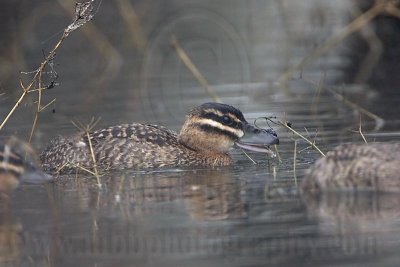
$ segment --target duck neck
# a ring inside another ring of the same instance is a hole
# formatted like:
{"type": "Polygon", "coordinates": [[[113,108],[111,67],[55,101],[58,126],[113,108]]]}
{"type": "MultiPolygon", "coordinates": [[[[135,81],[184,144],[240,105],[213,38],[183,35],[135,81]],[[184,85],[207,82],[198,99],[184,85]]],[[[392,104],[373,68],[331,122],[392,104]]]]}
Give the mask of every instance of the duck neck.
{"type": "Polygon", "coordinates": [[[187,162],[184,162],[185,165],[193,165],[214,166],[227,166],[232,165],[233,161],[231,157],[226,153],[220,152],[212,152],[201,150],[195,149],[181,142],[179,143],[187,150],[190,155],[187,162]],[[196,164],[191,164],[194,163],[196,164]]]}
{"type": "Polygon", "coordinates": [[[227,153],[227,151],[232,142],[231,140],[227,140],[223,136],[213,133],[197,130],[198,125],[191,123],[192,119],[187,119],[182,128],[178,136],[178,142],[183,146],[189,150],[190,157],[190,161],[195,164],[191,164],[188,160],[188,165],[220,166],[232,165],[232,159],[227,153]]]}

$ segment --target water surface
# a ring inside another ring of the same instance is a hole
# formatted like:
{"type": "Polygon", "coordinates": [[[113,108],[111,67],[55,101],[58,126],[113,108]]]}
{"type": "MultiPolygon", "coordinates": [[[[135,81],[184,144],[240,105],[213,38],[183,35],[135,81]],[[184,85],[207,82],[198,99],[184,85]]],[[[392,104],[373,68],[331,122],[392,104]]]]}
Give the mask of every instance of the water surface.
{"type": "MultiPolygon", "coordinates": [[[[258,164],[254,164],[239,150],[231,151],[236,163],[231,167],[212,169],[207,168],[114,172],[102,175],[103,190],[98,190],[94,176],[82,174],[60,177],[56,182],[43,185],[22,185],[12,194],[9,207],[3,208],[1,213],[0,246],[2,264],[13,266],[174,266],[329,266],[380,265],[395,266],[398,261],[399,209],[399,196],[371,194],[327,196],[320,200],[300,198],[296,190],[306,170],[320,155],[301,139],[279,125],[269,122],[280,136],[279,157],[271,158],[261,154],[248,154],[258,164]]],[[[336,49],[296,75],[287,88],[275,83],[283,71],[301,59],[340,28],[347,21],[342,12],[347,8],[347,1],[335,1],[335,5],[324,1],[306,1],[286,6],[278,1],[221,1],[217,3],[205,1],[131,1],[141,22],[144,47],[131,34],[131,25],[122,18],[120,6],[112,1],[104,1],[93,25],[71,35],[58,55],[59,86],[47,92],[44,102],[57,97],[57,103],[42,113],[32,145],[39,151],[56,134],[70,134],[78,131],[69,120],[87,121],[92,117],[101,117],[98,127],[134,121],[157,123],[178,131],[186,113],[191,107],[212,100],[178,58],[170,43],[171,36],[175,35],[223,102],[234,105],[242,110],[250,123],[259,117],[274,116],[275,120],[290,121],[294,128],[313,141],[325,152],[343,142],[364,142],[358,132],[360,122],[368,142],[398,140],[399,126],[397,119],[399,94],[380,94],[380,88],[348,85],[340,86],[347,59],[336,49]],[[320,91],[307,80],[318,82],[323,76],[327,85],[336,85],[337,91],[388,121],[378,132],[375,122],[339,101],[326,90],[320,91]]],[[[32,70],[41,59],[41,48],[51,47],[54,39],[46,40],[70,21],[69,16],[59,4],[40,0],[34,9],[21,9],[17,26],[27,21],[32,24],[30,34],[21,34],[14,40],[21,45],[20,60],[11,65],[16,71],[23,65],[32,70]],[[32,17],[23,15],[32,12],[32,17]]],[[[25,141],[28,137],[33,117],[33,100],[26,100],[0,133],[2,142],[13,134],[25,141]]],[[[0,114],[2,119],[13,105],[19,93],[17,77],[2,77],[6,95],[1,96],[0,114]]],[[[268,127],[267,123],[258,120],[261,126],[268,127]]]]}

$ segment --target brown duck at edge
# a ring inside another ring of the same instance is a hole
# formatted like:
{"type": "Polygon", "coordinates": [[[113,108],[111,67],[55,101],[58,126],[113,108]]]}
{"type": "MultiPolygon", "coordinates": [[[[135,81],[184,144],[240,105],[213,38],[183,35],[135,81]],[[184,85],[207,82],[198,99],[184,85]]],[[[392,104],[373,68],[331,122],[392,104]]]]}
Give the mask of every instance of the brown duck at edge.
{"type": "Polygon", "coordinates": [[[400,192],[400,143],[374,143],[370,144],[344,144],[327,153],[326,157],[318,159],[309,169],[306,173],[301,185],[301,191],[306,194],[317,194],[326,191],[360,191],[364,190],[383,191],[395,191],[400,192]]]}
{"type": "MultiPolygon", "coordinates": [[[[232,164],[232,160],[227,151],[235,145],[242,148],[259,152],[272,153],[268,146],[279,143],[276,133],[270,129],[258,129],[249,124],[245,119],[241,111],[229,105],[217,103],[205,103],[191,110],[187,116],[179,134],[164,127],[155,125],[135,123],[115,126],[103,129],[90,133],[90,140],[93,148],[97,166],[103,169],[138,169],[187,166],[223,166],[232,164]]],[[[76,171],[78,166],[91,169],[93,165],[89,142],[85,134],[82,133],[71,137],[59,137],[51,141],[40,156],[43,170],[47,172],[69,172],[76,171]]]]}
{"type": "Polygon", "coordinates": [[[17,153],[8,145],[0,145],[0,193],[7,193],[17,187],[20,180],[20,176],[25,172],[24,163],[22,157],[17,153]]]}

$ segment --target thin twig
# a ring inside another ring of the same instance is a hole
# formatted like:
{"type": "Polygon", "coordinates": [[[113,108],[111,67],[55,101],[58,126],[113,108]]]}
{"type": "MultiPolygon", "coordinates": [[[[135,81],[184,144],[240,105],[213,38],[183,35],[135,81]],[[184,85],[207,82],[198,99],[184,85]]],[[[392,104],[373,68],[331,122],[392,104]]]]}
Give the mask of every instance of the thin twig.
{"type": "Polygon", "coordinates": [[[53,100],[52,100],[47,104],[40,109],[40,112],[47,108],[48,107],[52,104],[55,103],[56,99],[55,97],[53,100]]]}
{"type": "Polygon", "coordinates": [[[90,150],[93,163],[93,167],[95,175],[95,176],[97,180],[98,187],[101,188],[102,186],[99,175],[97,168],[97,164],[93,148],[91,140],[90,134],[87,130],[86,133],[86,134],[88,141],[90,150]]]}
{"type": "Polygon", "coordinates": [[[297,185],[297,180],[296,171],[296,167],[297,151],[297,140],[295,140],[294,143],[294,149],[293,164],[293,176],[295,183],[296,187],[297,185]]]}
{"type": "Polygon", "coordinates": [[[242,151],[251,162],[255,165],[257,165],[257,163],[244,151],[246,150],[241,149],[242,151]]]}
{"type": "Polygon", "coordinates": [[[37,124],[39,114],[42,109],[41,106],[42,90],[47,89],[47,87],[44,88],[41,86],[42,82],[42,75],[45,69],[54,59],[57,51],[63,42],[68,36],[72,32],[80,27],[92,19],[94,15],[93,8],[95,0],[90,0],[83,3],[77,3],[75,7],[75,17],[71,24],[70,23],[66,29],[65,27],[63,34],[59,40],[41,63],[39,67],[35,71],[31,72],[20,72],[23,73],[34,73],[33,77],[27,86],[24,85],[21,79],[20,81],[20,85],[23,90],[23,92],[13,107],[4,119],[0,125],[0,130],[1,130],[15,111],[27,94],[38,91],[38,97],[36,110],[35,117],[32,127],[30,135],[29,140],[31,140],[35,129],[37,124]],[[34,88],[34,84],[38,84],[38,88],[34,88]]]}
{"type": "Polygon", "coordinates": [[[276,152],[276,155],[278,159],[279,163],[282,163],[282,158],[281,160],[280,154],[278,148],[278,147],[275,143],[274,147],[276,152]]]}
{"type": "Polygon", "coordinates": [[[95,120],[93,117],[90,122],[86,125],[83,124],[79,121],[75,122],[71,121],[72,124],[80,130],[84,132],[88,141],[91,157],[93,164],[93,168],[94,172],[92,174],[96,177],[97,181],[97,184],[100,189],[102,188],[102,184],[100,180],[100,176],[97,167],[97,163],[94,151],[91,140],[90,132],[97,124],[100,120],[102,118],[98,118],[95,122],[95,120]]]}
{"type": "Polygon", "coordinates": [[[368,143],[362,131],[362,124],[361,117],[360,115],[360,120],[359,127],[358,131],[360,134],[365,143],[368,144],[368,143]]]}
{"type": "Polygon", "coordinates": [[[60,173],[62,169],[63,169],[68,165],[70,164],[67,162],[62,165],[62,166],[55,170],[55,173],[60,173]]]}
{"type": "Polygon", "coordinates": [[[16,109],[20,104],[24,98],[26,96],[27,92],[28,91],[24,90],[20,97],[14,105],[13,107],[7,115],[3,121],[0,125],[0,130],[2,129],[16,109]]]}
{"type": "Polygon", "coordinates": [[[278,120],[277,123],[282,126],[291,131],[296,135],[300,137],[300,138],[304,140],[320,153],[321,155],[325,157],[325,155],[316,145],[316,144],[308,139],[292,128],[287,125],[288,124],[281,122],[283,121],[278,120]]]}
{"type": "MultiPolygon", "coordinates": [[[[76,170],[80,169],[92,175],[95,175],[95,173],[86,168],[83,167],[77,164],[75,164],[71,162],[67,162],[65,163],[54,172],[57,173],[58,173],[62,171],[62,169],[66,168],[68,165],[68,167],[72,167],[76,168],[76,170]]],[[[79,171],[76,171],[76,176],[78,172],[79,171]]]]}
{"type": "MultiPolygon", "coordinates": [[[[315,134],[313,140],[314,145],[316,142],[317,137],[318,133],[318,129],[316,129],[315,134]]],[[[309,131],[306,131],[308,135],[309,135],[308,132],[309,131]]],[[[305,128],[306,130],[306,127],[305,128]]]]}
{"type": "Polygon", "coordinates": [[[277,173],[276,168],[274,165],[272,168],[273,179],[274,178],[273,180],[276,181],[277,173]]]}

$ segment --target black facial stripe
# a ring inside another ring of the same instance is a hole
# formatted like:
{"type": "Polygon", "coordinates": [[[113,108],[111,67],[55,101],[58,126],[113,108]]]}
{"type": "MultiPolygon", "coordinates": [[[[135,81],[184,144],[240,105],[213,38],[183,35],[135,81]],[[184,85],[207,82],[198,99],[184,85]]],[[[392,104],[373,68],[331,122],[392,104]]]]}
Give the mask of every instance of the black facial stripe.
{"type": "Polygon", "coordinates": [[[7,163],[9,163],[13,165],[23,165],[23,162],[21,158],[17,158],[14,154],[11,154],[5,157],[4,154],[5,153],[0,152],[0,162],[2,162],[6,160],[7,160],[7,163]]]}
{"type": "Polygon", "coordinates": [[[204,132],[210,133],[214,133],[221,134],[227,136],[234,141],[235,140],[239,139],[240,137],[229,131],[225,130],[219,128],[208,124],[203,124],[199,123],[195,125],[204,132]]]}
{"type": "MultiPolygon", "coordinates": [[[[222,118],[222,116],[220,116],[214,113],[207,113],[202,115],[202,118],[210,119],[218,122],[224,125],[222,118]]],[[[242,129],[242,123],[239,123],[233,120],[232,119],[232,123],[228,126],[237,129],[242,129]]]]}

